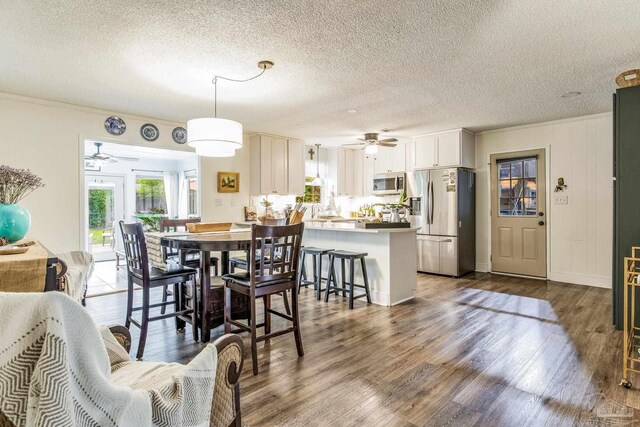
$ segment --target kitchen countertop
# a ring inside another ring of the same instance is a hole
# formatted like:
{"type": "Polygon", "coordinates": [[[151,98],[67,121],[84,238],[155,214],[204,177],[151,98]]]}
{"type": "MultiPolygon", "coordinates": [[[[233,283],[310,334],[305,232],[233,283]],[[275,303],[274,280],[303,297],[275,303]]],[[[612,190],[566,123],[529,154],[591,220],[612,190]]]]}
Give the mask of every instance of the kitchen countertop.
{"type": "Polygon", "coordinates": [[[402,228],[369,229],[357,228],[354,223],[334,223],[311,221],[305,221],[305,230],[335,231],[346,232],[367,233],[372,234],[395,233],[402,233],[411,232],[415,233],[418,227],[402,228]]]}

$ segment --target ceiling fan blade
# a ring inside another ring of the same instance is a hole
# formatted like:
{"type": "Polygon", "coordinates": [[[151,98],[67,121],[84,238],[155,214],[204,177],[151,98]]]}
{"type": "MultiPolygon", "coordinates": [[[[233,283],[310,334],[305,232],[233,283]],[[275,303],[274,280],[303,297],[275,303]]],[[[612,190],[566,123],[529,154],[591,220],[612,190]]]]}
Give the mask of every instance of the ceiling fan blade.
{"type": "Polygon", "coordinates": [[[128,157],[112,156],[110,157],[113,159],[115,159],[119,161],[127,161],[136,162],[140,160],[139,158],[128,157]]]}
{"type": "Polygon", "coordinates": [[[367,144],[363,142],[361,143],[354,143],[342,144],[342,146],[358,146],[365,145],[367,144]]]}
{"type": "Polygon", "coordinates": [[[367,141],[363,138],[357,138],[357,140],[363,141],[367,141]]]}
{"type": "Polygon", "coordinates": [[[385,139],[379,140],[380,143],[389,143],[395,142],[399,141],[395,138],[387,138],[385,139]]]}
{"type": "Polygon", "coordinates": [[[394,143],[384,142],[380,142],[379,144],[380,146],[389,147],[394,147],[398,145],[394,143]]]}

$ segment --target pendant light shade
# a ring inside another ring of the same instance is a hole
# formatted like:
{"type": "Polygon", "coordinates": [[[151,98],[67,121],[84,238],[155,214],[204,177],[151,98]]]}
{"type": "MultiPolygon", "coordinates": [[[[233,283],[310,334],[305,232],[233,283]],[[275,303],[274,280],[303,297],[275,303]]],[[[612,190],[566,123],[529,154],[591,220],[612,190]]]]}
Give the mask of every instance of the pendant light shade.
{"type": "Polygon", "coordinates": [[[199,118],[190,120],[187,123],[188,146],[195,148],[197,155],[211,157],[231,157],[235,155],[235,150],[241,148],[243,144],[243,129],[242,124],[231,120],[218,118],[199,118]]]}

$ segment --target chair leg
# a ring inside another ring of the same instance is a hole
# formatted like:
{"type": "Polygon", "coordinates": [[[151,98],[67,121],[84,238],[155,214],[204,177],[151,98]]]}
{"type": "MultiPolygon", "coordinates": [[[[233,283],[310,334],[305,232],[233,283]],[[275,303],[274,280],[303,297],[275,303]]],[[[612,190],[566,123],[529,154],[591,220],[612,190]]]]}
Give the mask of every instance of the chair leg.
{"type": "Polygon", "coordinates": [[[354,259],[350,259],[350,269],[349,273],[350,273],[349,294],[349,309],[353,309],[354,301],[354,269],[354,259]]]}
{"type": "Polygon", "coordinates": [[[267,310],[271,308],[271,295],[265,295],[264,297],[263,295],[264,311],[264,325],[265,323],[264,330],[265,334],[269,334],[271,331],[271,313],[267,310]]]}
{"type": "Polygon", "coordinates": [[[256,304],[255,297],[250,296],[250,313],[251,325],[250,329],[251,341],[252,365],[253,369],[253,374],[256,375],[258,374],[257,347],[257,341],[256,326],[257,322],[256,315],[256,304]]]}
{"type": "MultiPolygon", "coordinates": [[[[180,283],[179,285],[177,282],[174,286],[174,302],[175,312],[183,310],[183,304],[182,291],[183,285],[186,285],[186,283],[180,283]]],[[[185,321],[176,316],[175,319],[176,326],[176,330],[180,332],[184,332],[185,321]]]]}
{"type": "Polygon", "coordinates": [[[127,301],[127,310],[126,315],[125,326],[128,330],[130,327],[130,320],[132,315],[133,305],[133,300],[134,296],[133,289],[133,283],[130,277],[128,278],[127,301]]]}
{"type": "Polygon", "coordinates": [[[298,301],[298,295],[294,292],[292,292],[291,300],[291,304],[293,323],[293,329],[296,345],[298,356],[300,357],[304,356],[304,352],[303,347],[301,335],[299,318],[298,301]]]}
{"type": "MultiPolygon", "coordinates": [[[[168,294],[168,285],[164,285],[163,288],[163,293],[162,302],[165,303],[167,302],[168,294]]],[[[166,305],[163,305],[161,308],[161,314],[164,315],[166,311],[166,305]]]]}
{"type": "MultiPolygon", "coordinates": [[[[289,302],[287,294],[287,291],[283,291],[282,293],[284,306],[285,307],[285,311],[287,315],[291,315],[291,311],[289,302]]],[[[295,293],[295,289],[291,291],[295,293]]]]}
{"type": "MultiPolygon", "coordinates": [[[[192,298],[191,303],[193,309],[191,317],[192,321],[192,333],[194,341],[197,342],[199,341],[199,336],[198,313],[198,306],[197,289],[197,285],[196,278],[194,275],[191,280],[192,288],[192,298]]],[[[226,313],[226,306],[225,311],[226,313]]]]}
{"type": "Polygon", "coordinates": [[[324,302],[327,303],[329,298],[329,294],[331,293],[331,289],[330,291],[331,286],[337,286],[337,284],[334,280],[335,276],[334,269],[334,258],[331,254],[329,257],[329,263],[327,279],[326,285],[326,289],[324,297],[324,302]]]}
{"type": "MultiPolygon", "coordinates": [[[[345,286],[346,276],[346,270],[345,265],[346,263],[344,258],[341,258],[341,265],[342,285],[342,296],[346,298],[346,290],[345,286]]],[[[338,293],[336,290],[336,295],[338,295],[338,293]]]]}
{"type": "Polygon", "coordinates": [[[141,361],[143,356],[147,336],[149,319],[149,307],[150,303],[149,298],[149,286],[143,286],[143,294],[141,327],[139,343],[136,358],[141,361]]]}
{"type": "Polygon", "coordinates": [[[298,279],[297,293],[299,294],[302,287],[301,283],[303,279],[304,280],[307,281],[307,276],[306,272],[305,261],[306,254],[303,252],[300,258],[300,271],[298,279]]]}
{"type": "Polygon", "coordinates": [[[322,255],[318,255],[317,258],[317,277],[316,281],[317,291],[316,298],[319,302],[320,301],[322,297],[322,255]]]}
{"type": "Polygon", "coordinates": [[[216,261],[213,266],[214,270],[214,275],[217,276],[219,275],[219,263],[220,262],[216,261]]]}
{"type": "MultiPolygon", "coordinates": [[[[231,289],[227,287],[225,282],[225,295],[224,318],[224,328],[225,334],[229,334],[231,330],[231,326],[228,320],[231,319],[231,289]]],[[[205,311],[204,302],[203,300],[202,316],[205,316],[205,311]]]]}
{"type": "Polygon", "coordinates": [[[369,285],[368,281],[367,270],[365,260],[364,258],[361,258],[361,262],[363,279],[365,287],[366,297],[368,303],[371,303],[371,299],[369,285]]]}
{"type": "Polygon", "coordinates": [[[318,270],[317,263],[317,255],[313,255],[312,257],[313,261],[312,266],[313,264],[313,272],[314,290],[318,291],[317,290],[317,286],[318,281],[317,276],[318,278],[317,268],[318,270]]]}

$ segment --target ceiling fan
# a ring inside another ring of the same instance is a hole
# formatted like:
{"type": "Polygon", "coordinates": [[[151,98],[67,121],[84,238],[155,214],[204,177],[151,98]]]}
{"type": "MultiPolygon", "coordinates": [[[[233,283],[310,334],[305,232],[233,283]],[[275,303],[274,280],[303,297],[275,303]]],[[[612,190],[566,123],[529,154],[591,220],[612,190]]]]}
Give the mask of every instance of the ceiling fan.
{"type": "Polygon", "coordinates": [[[115,156],[101,151],[101,146],[104,144],[100,142],[93,142],[96,148],[96,152],[91,155],[86,155],[84,159],[94,161],[98,165],[104,165],[108,163],[115,163],[119,161],[137,161],[140,159],[132,157],[125,157],[115,156]]]}
{"type": "Polygon", "coordinates": [[[375,154],[378,150],[378,146],[387,147],[395,147],[398,140],[396,138],[392,138],[378,139],[379,133],[365,133],[363,138],[357,138],[364,142],[356,143],[343,144],[343,146],[363,146],[363,148],[367,154],[375,154]]]}

